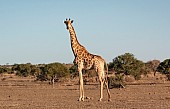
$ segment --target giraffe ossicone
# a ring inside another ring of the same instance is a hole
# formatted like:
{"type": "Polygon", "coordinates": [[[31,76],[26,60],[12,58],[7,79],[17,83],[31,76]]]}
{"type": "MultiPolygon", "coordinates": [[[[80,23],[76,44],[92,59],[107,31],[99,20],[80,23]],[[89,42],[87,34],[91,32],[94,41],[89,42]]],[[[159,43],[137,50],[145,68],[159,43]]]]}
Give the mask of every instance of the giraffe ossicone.
{"type": "Polygon", "coordinates": [[[79,71],[79,75],[80,87],[79,85],[80,94],[79,101],[84,101],[84,94],[83,79],[82,70],[84,69],[86,70],[94,68],[97,73],[98,73],[98,77],[100,82],[100,97],[99,101],[102,101],[103,95],[103,86],[105,83],[108,95],[108,101],[110,101],[111,100],[110,91],[109,92],[107,77],[105,73],[105,67],[107,68],[107,72],[108,74],[108,69],[107,64],[103,58],[101,56],[92,54],[87,51],[85,47],[80,44],[77,39],[76,34],[72,25],[73,22],[74,21],[69,18],[70,19],[66,19],[64,22],[66,25],[67,30],[69,30],[70,35],[71,47],[75,58],[73,62],[77,67],[78,73],[79,71]]]}

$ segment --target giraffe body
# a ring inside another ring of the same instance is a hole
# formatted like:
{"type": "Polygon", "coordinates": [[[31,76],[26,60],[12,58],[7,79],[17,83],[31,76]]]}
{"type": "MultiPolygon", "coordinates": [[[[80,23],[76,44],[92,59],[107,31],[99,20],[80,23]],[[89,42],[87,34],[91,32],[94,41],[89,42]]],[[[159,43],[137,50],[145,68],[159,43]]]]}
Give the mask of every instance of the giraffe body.
{"type": "Polygon", "coordinates": [[[72,25],[73,21],[73,20],[68,19],[70,20],[65,19],[67,20],[63,22],[65,23],[68,30],[69,30],[71,43],[72,50],[75,57],[74,61],[73,62],[77,67],[77,69],[79,73],[80,89],[80,94],[79,101],[84,101],[84,94],[83,81],[82,70],[84,69],[86,70],[91,69],[95,69],[95,70],[98,74],[99,79],[101,87],[100,88],[100,97],[99,101],[101,101],[103,97],[103,86],[105,82],[105,84],[107,89],[108,95],[108,99],[110,102],[110,92],[108,88],[107,80],[105,74],[104,66],[106,65],[107,68],[107,65],[104,59],[100,56],[92,54],[87,51],[85,47],[80,44],[77,39],[76,34],[72,25]]]}

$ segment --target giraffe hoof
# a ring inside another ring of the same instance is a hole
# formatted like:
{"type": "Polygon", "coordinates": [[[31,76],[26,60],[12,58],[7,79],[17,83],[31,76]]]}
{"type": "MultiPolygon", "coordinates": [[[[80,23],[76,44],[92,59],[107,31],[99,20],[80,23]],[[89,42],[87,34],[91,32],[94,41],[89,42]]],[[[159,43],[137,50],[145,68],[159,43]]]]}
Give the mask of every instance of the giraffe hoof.
{"type": "Polygon", "coordinates": [[[81,97],[77,100],[80,101],[84,101],[84,98],[81,97]]]}
{"type": "Polygon", "coordinates": [[[101,98],[97,101],[102,101],[102,98],[101,98]]]}
{"type": "Polygon", "coordinates": [[[81,99],[76,100],[79,101],[81,101],[81,99]]]}
{"type": "Polygon", "coordinates": [[[93,98],[87,97],[84,98],[87,99],[91,99],[93,98]]]}
{"type": "Polygon", "coordinates": [[[113,101],[110,99],[108,99],[108,102],[113,101]]]}

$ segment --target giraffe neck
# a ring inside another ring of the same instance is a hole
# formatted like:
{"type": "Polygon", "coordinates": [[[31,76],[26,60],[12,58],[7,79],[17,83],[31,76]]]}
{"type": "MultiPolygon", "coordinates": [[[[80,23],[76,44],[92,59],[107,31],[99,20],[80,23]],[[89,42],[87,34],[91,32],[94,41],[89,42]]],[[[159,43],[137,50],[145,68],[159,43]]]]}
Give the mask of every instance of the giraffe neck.
{"type": "Polygon", "coordinates": [[[77,39],[76,34],[72,25],[71,26],[69,29],[70,36],[71,44],[72,49],[74,56],[78,55],[77,51],[81,48],[82,44],[81,46],[77,39]]]}

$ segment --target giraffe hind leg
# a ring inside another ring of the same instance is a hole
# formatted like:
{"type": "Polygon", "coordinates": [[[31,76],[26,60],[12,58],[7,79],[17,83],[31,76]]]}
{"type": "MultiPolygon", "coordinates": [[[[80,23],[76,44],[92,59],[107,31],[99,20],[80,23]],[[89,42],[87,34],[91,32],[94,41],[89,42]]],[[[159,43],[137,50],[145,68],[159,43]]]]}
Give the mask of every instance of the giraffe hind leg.
{"type": "Polygon", "coordinates": [[[105,79],[105,85],[107,90],[108,96],[108,101],[111,101],[111,97],[108,85],[108,81],[109,80],[105,79]]]}
{"type": "Polygon", "coordinates": [[[101,75],[99,75],[100,87],[100,97],[99,101],[102,101],[103,97],[103,90],[104,80],[103,80],[101,75]]]}

